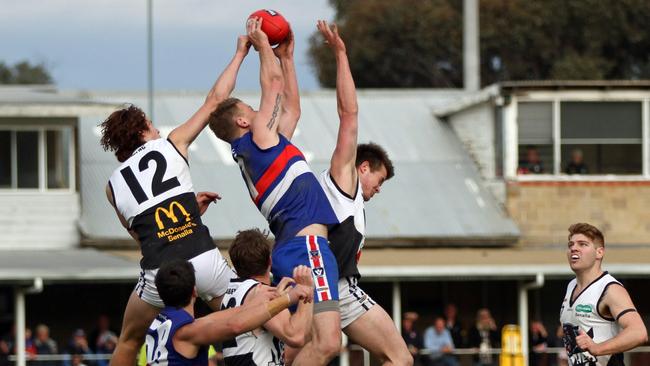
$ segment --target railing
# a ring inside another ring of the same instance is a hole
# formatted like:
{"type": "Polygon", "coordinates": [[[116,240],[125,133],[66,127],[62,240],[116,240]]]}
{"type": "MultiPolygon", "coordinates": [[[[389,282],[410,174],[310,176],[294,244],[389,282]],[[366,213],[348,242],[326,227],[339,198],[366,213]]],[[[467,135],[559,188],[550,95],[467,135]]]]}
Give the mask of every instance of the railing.
{"type": "MultiPolygon", "coordinates": [[[[502,351],[500,348],[493,348],[485,350],[480,350],[477,348],[457,348],[450,354],[461,356],[460,358],[466,358],[466,356],[471,356],[483,354],[500,355],[502,351]]],[[[624,353],[626,358],[625,366],[648,366],[650,364],[645,362],[641,363],[635,363],[630,360],[631,354],[646,353],[650,354],[650,346],[640,346],[624,353]]],[[[357,345],[349,345],[347,350],[356,352],[360,351],[364,353],[363,360],[363,366],[370,366],[370,356],[366,350],[357,345]]],[[[565,352],[564,347],[548,347],[542,352],[533,352],[539,354],[545,354],[551,356],[556,356],[565,352]]],[[[425,356],[435,353],[431,350],[427,349],[421,349],[418,355],[425,356]]],[[[548,365],[555,365],[555,362],[549,362],[548,365]]],[[[498,364],[498,357],[496,357],[495,364],[498,364]]],[[[350,365],[351,366],[358,366],[356,365],[350,365]]]]}
{"type": "MultiPolygon", "coordinates": [[[[498,355],[502,353],[500,348],[493,348],[485,350],[480,350],[477,348],[457,348],[451,354],[461,356],[470,356],[482,354],[498,355]]],[[[61,361],[70,361],[73,355],[67,354],[49,354],[47,355],[27,355],[28,362],[61,361]]],[[[349,345],[343,355],[351,351],[358,352],[360,351],[364,353],[363,362],[364,366],[370,365],[370,358],[368,352],[358,345],[349,345]]],[[[82,358],[87,361],[110,360],[113,354],[82,354],[82,358]]],[[[556,355],[564,352],[564,347],[547,347],[544,352],[535,352],[539,354],[556,355]]],[[[624,353],[628,355],[640,353],[650,353],[650,346],[640,346],[624,353]]],[[[419,354],[423,356],[430,355],[434,351],[427,349],[420,349],[419,354]]],[[[648,366],[645,364],[635,364],[628,361],[625,366],[648,366]]],[[[10,355],[7,360],[12,363],[16,361],[15,355],[10,355]]],[[[0,357],[0,365],[2,360],[0,357]]]]}

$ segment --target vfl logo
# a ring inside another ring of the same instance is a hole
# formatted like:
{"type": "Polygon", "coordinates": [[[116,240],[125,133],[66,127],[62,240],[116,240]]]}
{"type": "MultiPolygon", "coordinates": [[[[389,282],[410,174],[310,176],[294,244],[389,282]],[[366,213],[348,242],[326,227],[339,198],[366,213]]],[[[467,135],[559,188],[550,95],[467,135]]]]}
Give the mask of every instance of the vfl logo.
{"type": "Polygon", "coordinates": [[[319,257],[320,255],[319,251],[317,250],[310,250],[309,252],[312,258],[313,257],[319,257]]]}
{"type": "Polygon", "coordinates": [[[324,268],[320,267],[315,267],[317,268],[313,268],[313,274],[318,277],[322,277],[324,274],[324,268]]]}
{"type": "Polygon", "coordinates": [[[165,227],[160,217],[161,212],[170,219],[174,223],[178,223],[178,218],[174,211],[174,207],[177,207],[180,211],[185,217],[185,221],[190,222],[190,215],[182,205],[178,201],[173,201],[169,206],[169,210],[162,207],[158,207],[155,212],[155,219],[158,226],[159,230],[163,230],[165,227]]]}

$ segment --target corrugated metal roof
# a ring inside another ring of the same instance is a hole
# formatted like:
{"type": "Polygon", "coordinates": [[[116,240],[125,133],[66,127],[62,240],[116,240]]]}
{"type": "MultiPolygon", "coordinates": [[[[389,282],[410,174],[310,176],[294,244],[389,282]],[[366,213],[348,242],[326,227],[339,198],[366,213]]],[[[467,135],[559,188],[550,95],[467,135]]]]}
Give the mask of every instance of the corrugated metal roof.
{"type": "Polygon", "coordinates": [[[17,283],[30,281],[36,278],[40,278],[47,282],[64,282],[101,281],[119,282],[124,281],[133,282],[140,270],[138,262],[92,249],[71,249],[69,250],[6,250],[0,251],[0,282],[17,283]]]}
{"type": "Polygon", "coordinates": [[[104,104],[102,101],[89,99],[87,94],[83,93],[66,94],[58,92],[55,86],[51,85],[2,85],[0,88],[0,105],[23,105],[27,104],[50,105],[54,104],[59,105],[85,105],[104,104]]]}
{"type": "Polygon", "coordinates": [[[517,81],[505,81],[498,84],[503,89],[593,89],[597,88],[606,89],[646,89],[650,88],[650,80],[521,80],[517,81]]]}
{"type": "MultiPolygon", "coordinates": [[[[458,241],[470,240],[487,244],[502,244],[514,241],[520,232],[482,185],[473,163],[456,136],[448,126],[434,117],[432,111],[463,96],[464,92],[457,90],[359,91],[360,127],[359,142],[373,141],[381,144],[388,152],[395,164],[396,176],[382,186],[382,192],[367,204],[368,239],[443,240],[458,241]]],[[[268,227],[248,196],[237,167],[230,156],[228,145],[217,140],[207,128],[190,148],[190,167],[196,191],[209,190],[219,192],[224,197],[216,206],[209,209],[204,218],[214,237],[220,239],[232,238],[238,230],[254,227],[268,227]]],[[[112,155],[102,151],[99,145],[99,130],[95,127],[107,116],[83,116],[80,121],[82,211],[81,226],[85,236],[96,239],[129,239],[128,234],[119,224],[105,198],[104,190],[108,177],[118,164],[112,155]]],[[[315,172],[327,168],[335,144],[338,125],[335,91],[327,90],[301,94],[302,117],[293,141],[305,153],[315,172]]],[[[162,93],[156,96],[154,122],[164,134],[187,119],[202,103],[204,96],[200,94],[174,94],[162,93]]],[[[119,103],[129,102],[146,108],[145,94],[96,94],[91,97],[104,102],[119,103]]],[[[254,106],[259,104],[259,93],[241,93],[235,95],[254,106]]]]}

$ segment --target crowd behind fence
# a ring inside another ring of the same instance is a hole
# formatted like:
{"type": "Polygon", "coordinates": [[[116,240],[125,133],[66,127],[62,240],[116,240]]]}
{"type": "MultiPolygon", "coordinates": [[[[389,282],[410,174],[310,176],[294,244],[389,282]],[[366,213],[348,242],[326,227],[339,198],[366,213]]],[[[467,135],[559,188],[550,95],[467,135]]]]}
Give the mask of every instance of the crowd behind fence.
{"type": "MultiPolygon", "coordinates": [[[[477,310],[475,321],[469,329],[462,328],[457,318],[457,307],[453,304],[448,304],[441,315],[434,316],[431,324],[419,324],[419,315],[413,311],[404,313],[401,321],[403,338],[415,360],[415,366],[511,366],[506,364],[499,365],[501,349],[501,331],[487,308],[477,310]]],[[[33,334],[30,328],[26,329],[26,356],[29,366],[107,366],[117,343],[117,334],[111,329],[107,315],[98,317],[96,329],[89,334],[82,329],[76,329],[62,347],[50,337],[49,329],[44,323],[37,326],[33,334]]],[[[562,341],[562,327],[551,334],[540,321],[532,320],[530,324],[529,335],[529,366],[567,366],[567,357],[562,341]]],[[[370,359],[365,351],[358,346],[351,344],[344,348],[342,354],[334,364],[345,366],[369,365],[370,359]],[[355,359],[354,354],[363,352],[363,357],[355,359]]],[[[15,365],[15,329],[0,337],[0,366],[15,365]]],[[[650,346],[643,346],[626,353],[626,365],[632,366],[650,365],[650,346]],[[640,357],[631,357],[630,354],[645,353],[640,357]]],[[[221,352],[213,351],[210,366],[218,366],[222,364],[221,352]]]]}

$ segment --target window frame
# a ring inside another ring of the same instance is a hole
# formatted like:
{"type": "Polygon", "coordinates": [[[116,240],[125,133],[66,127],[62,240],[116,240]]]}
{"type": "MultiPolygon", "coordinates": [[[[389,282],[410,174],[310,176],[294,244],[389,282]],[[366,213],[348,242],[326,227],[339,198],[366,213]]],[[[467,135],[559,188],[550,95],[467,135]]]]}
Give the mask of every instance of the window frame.
{"type": "Polygon", "coordinates": [[[612,90],[568,91],[552,91],[530,91],[523,93],[510,95],[510,104],[503,106],[504,112],[503,131],[506,148],[504,152],[504,174],[507,179],[521,181],[645,181],[650,179],[650,91],[644,90],[612,90]],[[561,131],[561,102],[636,102],[641,104],[641,173],[630,175],[609,174],[599,175],[570,175],[562,173],[561,164],[561,150],[562,146],[561,131]],[[548,102],[552,103],[553,159],[553,166],[552,173],[542,174],[517,174],[519,141],[518,134],[518,105],[522,102],[548,102]]]}
{"type": "Polygon", "coordinates": [[[75,127],[68,124],[32,124],[28,125],[0,124],[0,131],[11,131],[11,158],[12,164],[11,175],[11,188],[0,187],[0,194],[29,193],[50,193],[55,194],[76,192],[76,146],[75,127]],[[47,176],[46,131],[52,131],[69,132],[71,137],[68,149],[68,172],[69,188],[48,188],[47,176]],[[17,167],[18,158],[17,153],[16,132],[25,131],[38,132],[38,164],[39,184],[39,188],[21,188],[17,187],[18,174],[17,167]]]}

